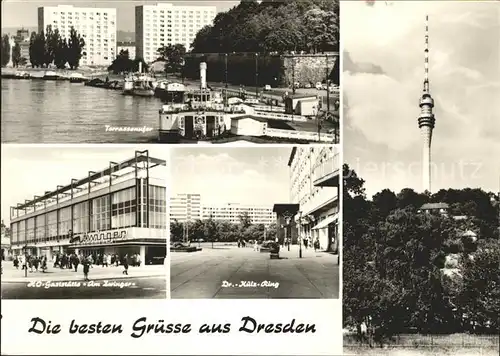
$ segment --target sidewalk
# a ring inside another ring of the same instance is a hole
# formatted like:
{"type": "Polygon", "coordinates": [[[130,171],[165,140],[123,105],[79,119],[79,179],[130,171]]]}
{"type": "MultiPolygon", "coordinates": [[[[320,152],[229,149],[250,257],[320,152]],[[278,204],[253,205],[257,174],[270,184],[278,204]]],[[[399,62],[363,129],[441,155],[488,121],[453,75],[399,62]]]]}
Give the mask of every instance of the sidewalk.
{"type": "MultiPolygon", "coordinates": [[[[84,279],[83,266],[79,265],[77,273],[72,270],[55,268],[49,267],[45,273],[41,272],[28,272],[26,278],[24,270],[14,268],[11,263],[4,263],[1,278],[1,283],[23,283],[39,281],[79,281],[84,279]]],[[[136,267],[129,267],[128,271],[128,275],[123,274],[124,266],[114,267],[107,267],[95,266],[89,270],[89,278],[93,280],[106,279],[119,279],[145,277],[166,276],[166,266],[162,265],[152,265],[136,267]]]]}

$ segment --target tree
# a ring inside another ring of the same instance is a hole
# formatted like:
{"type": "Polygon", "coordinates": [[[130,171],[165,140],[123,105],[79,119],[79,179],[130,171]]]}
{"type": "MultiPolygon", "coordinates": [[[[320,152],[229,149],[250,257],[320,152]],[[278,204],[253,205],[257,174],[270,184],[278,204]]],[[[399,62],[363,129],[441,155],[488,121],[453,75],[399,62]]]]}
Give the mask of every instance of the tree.
{"type": "Polygon", "coordinates": [[[178,241],[182,241],[184,229],[183,223],[179,223],[177,219],[173,219],[170,223],[170,227],[171,241],[177,242],[178,241]]]}
{"type": "Polygon", "coordinates": [[[10,41],[9,37],[7,34],[2,37],[1,57],[1,66],[4,67],[9,63],[11,54],[10,41]]]}
{"type": "Polygon", "coordinates": [[[166,61],[165,68],[165,73],[178,73],[181,71],[184,61],[184,57],[186,53],[186,47],[182,44],[177,44],[171,45],[160,47],[157,52],[159,53],[162,59],[166,61]]]}
{"type": "Polygon", "coordinates": [[[121,50],[118,55],[112,63],[108,68],[108,71],[112,71],[114,74],[118,74],[126,72],[130,72],[134,70],[134,64],[133,60],[130,59],[128,50],[121,50]]]}
{"type": "Polygon", "coordinates": [[[212,250],[214,247],[214,243],[218,238],[218,231],[217,226],[215,222],[212,217],[211,215],[210,218],[204,221],[205,225],[204,227],[205,237],[208,241],[210,241],[212,245],[212,250]]]}
{"type": "Polygon", "coordinates": [[[500,258],[500,246],[497,239],[487,239],[483,240],[479,240],[479,245],[476,253],[471,257],[464,255],[461,260],[461,265],[462,277],[456,294],[456,299],[459,309],[459,313],[466,316],[466,320],[467,326],[472,324],[472,331],[480,332],[481,331],[498,334],[500,330],[498,315],[500,315],[500,278],[498,273],[498,269],[500,258]]]}
{"type": "Polygon", "coordinates": [[[43,31],[39,34],[35,33],[37,32],[32,32],[30,38],[29,50],[30,60],[33,68],[37,68],[44,65],[45,41],[45,36],[43,31]]]}
{"type": "Polygon", "coordinates": [[[54,62],[56,52],[59,45],[61,37],[57,28],[54,32],[52,29],[52,25],[48,25],[45,32],[45,42],[44,55],[43,64],[47,67],[54,62]]]}
{"type": "Polygon", "coordinates": [[[373,203],[374,207],[378,212],[380,219],[385,219],[392,211],[396,209],[397,205],[397,200],[396,195],[390,189],[385,189],[380,192],[376,193],[373,197],[373,203]]]}
{"type": "Polygon", "coordinates": [[[193,53],[203,53],[220,52],[224,53],[241,52],[260,52],[315,51],[329,51],[338,49],[339,27],[338,15],[339,9],[338,0],[274,1],[270,3],[266,1],[259,4],[255,1],[241,1],[239,5],[226,12],[218,13],[213,22],[213,26],[206,26],[198,32],[192,44],[193,53]]]}
{"type": "Polygon", "coordinates": [[[19,67],[17,66],[21,65],[21,48],[19,42],[16,42],[13,48],[12,49],[12,62],[14,67],[19,67]]]}
{"type": "Polygon", "coordinates": [[[71,69],[78,69],[81,58],[84,54],[83,50],[85,46],[85,42],[83,38],[77,32],[73,27],[71,27],[69,39],[67,45],[68,49],[67,52],[68,53],[67,57],[67,61],[71,69]]]}
{"type": "Polygon", "coordinates": [[[64,69],[68,60],[68,45],[66,40],[59,37],[57,46],[56,46],[54,54],[54,63],[58,69],[64,69]]]}
{"type": "Polygon", "coordinates": [[[249,227],[250,227],[252,223],[249,215],[248,212],[245,211],[245,212],[239,215],[238,217],[240,225],[240,229],[243,231],[244,231],[249,227]]]}
{"type": "Polygon", "coordinates": [[[428,202],[429,198],[426,194],[417,193],[412,189],[408,188],[404,188],[398,193],[397,198],[397,208],[403,209],[409,206],[414,207],[412,208],[418,209],[424,204],[428,202]]]}

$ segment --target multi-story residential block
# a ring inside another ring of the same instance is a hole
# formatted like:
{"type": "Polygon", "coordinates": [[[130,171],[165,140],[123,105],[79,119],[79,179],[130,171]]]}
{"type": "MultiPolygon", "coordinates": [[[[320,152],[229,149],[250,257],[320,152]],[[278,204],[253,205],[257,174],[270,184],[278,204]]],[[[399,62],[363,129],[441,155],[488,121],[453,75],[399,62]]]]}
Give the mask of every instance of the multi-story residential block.
{"type": "Polygon", "coordinates": [[[216,15],[216,6],[178,6],[168,3],[160,3],[155,5],[146,5],[136,6],[135,17],[136,53],[138,57],[142,57],[148,64],[154,61],[159,57],[157,50],[163,46],[182,44],[189,50],[197,32],[205,26],[211,24],[216,15]]]}
{"type": "Polygon", "coordinates": [[[53,30],[58,29],[62,38],[70,38],[70,31],[72,27],[84,38],[85,45],[80,65],[97,66],[109,66],[116,57],[116,39],[117,23],[116,8],[82,7],[74,7],[71,5],[60,5],[56,6],[47,6],[38,8],[38,31],[46,30],[49,24],[53,30]]]}
{"type": "Polygon", "coordinates": [[[131,42],[117,42],[117,46],[116,55],[117,55],[122,51],[128,51],[129,55],[129,58],[133,60],[134,59],[136,58],[136,47],[135,43],[131,42]]]}
{"type": "Polygon", "coordinates": [[[251,205],[235,203],[228,203],[216,206],[214,205],[203,205],[202,210],[202,219],[209,219],[210,217],[215,220],[223,220],[228,221],[231,223],[240,223],[240,215],[247,214],[253,224],[263,224],[268,226],[276,221],[272,206],[267,206],[251,205]]]}
{"type": "Polygon", "coordinates": [[[170,198],[170,219],[175,220],[181,223],[189,221],[197,220],[202,218],[201,199],[200,194],[178,194],[170,198]]]}
{"type": "Polygon", "coordinates": [[[330,251],[337,251],[339,241],[338,224],[339,202],[339,177],[341,166],[339,154],[334,146],[293,148],[289,159],[290,175],[291,203],[299,204],[299,210],[294,219],[298,224],[298,234],[301,239],[307,238],[312,242],[318,240],[322,249],[330,251]]]}

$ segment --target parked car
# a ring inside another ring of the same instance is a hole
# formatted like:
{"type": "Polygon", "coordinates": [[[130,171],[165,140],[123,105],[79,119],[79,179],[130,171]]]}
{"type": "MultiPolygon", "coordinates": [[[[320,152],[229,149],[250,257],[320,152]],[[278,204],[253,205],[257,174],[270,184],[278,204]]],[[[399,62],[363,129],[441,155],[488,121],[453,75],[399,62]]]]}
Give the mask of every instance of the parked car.
{"type": "Polygon", "coordinates": [[[312,86],[310,83],[306,83],[304,87],[308,89],[313,87],[312,86]]]}
{"type": "Polygon", "coordinates": [[[268,91],[272,90],[271,85],[265,85],[264,87],[264,91],[268,91]]]}
{"type": "Polygon", "coordinates": [[[321,89],[323,90],[327,90],[328,88],[326,83],[322,83],[321,85],[321,89]]]}
{"type": "Polygon", "coordinates": [[[317,82],[315,86],[317,90],[321,90],[322,88],[322,83],[321,82],[317,82]]]}
{"type": "Polygon", "coordinates": [[[260,247],[260,252],[270,252],[273,246],[274,241],[270,240],[271,241],[264,241],[260,247]]]}

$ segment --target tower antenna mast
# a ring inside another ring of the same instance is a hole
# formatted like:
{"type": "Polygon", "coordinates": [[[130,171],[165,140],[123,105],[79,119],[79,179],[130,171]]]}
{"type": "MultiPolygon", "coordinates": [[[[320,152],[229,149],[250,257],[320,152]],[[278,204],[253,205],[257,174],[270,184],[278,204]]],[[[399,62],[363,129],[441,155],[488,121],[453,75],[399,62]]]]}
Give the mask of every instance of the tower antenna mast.
{"type": "Polygon", "coordinates": [[[425,36],[424,59],[424,74],[423,91],[419,105],[421,109],[418,119],[418,125],[421,133],[423,144],[422,169],[423,191],[431,193],[431,149],[432,135],[435,124],[435,118],[433,113],[434,101],[430,93],[429,74],[429,29],[428,22],[429,18],[426,14],[425,25],[425,36]]]}

